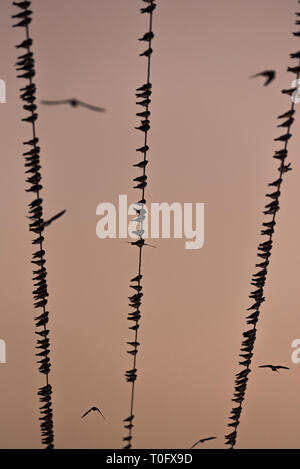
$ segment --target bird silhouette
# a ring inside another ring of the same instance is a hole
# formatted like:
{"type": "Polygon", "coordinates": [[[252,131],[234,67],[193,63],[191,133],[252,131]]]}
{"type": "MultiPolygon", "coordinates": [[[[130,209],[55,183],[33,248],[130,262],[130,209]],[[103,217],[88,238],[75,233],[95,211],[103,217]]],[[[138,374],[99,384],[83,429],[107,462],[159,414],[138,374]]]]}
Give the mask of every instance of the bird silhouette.
{"type": "Polygon", "coordinates": [[[57,105],[68,104],[75,108],[81,106],[93,111],[100,112],[105,112],[105,109],[101,107],[91,105],[75,98],[70,98],[72,99],[60,100],[45,100],[41,101],[41,104],[48,105],[57,105]]]}
{"type": "Polygon", "coordinates": [[[95,407],[91,407],[88,411],[83,414],[81,418],[83,418],[87,415],[92,411],[96,411],[100,413],[101,416],[105,419],[104,415],[102,413],[98,408],[94,406],[95,407]]]}
{"type": "Polygon", "coordinates": [[[151,31],[146,33],[142,36],[144,37],[139,38],[139,41],[143,41],[150,42],[154,37],[154,33],[151,31]]]}
{"type": "Polygon", "coordinates": [[[264,84],[264,86],[267,86],[275,79],[276,75],[276,71],[274,70],[268,70],[261,72],[254,75],[249,78],[253,78],[257,77],[262,76],[267,78],[264,84]]]}
{"type": "Polygon", "coordinates": [[[200,443],[203,443],[210,440],[216,439],[218,437],[206,437],[208,438],[203,438],[199,440],[190,447],[189,449],[193,449],[194,447],[200,443]]]}
{"type": "Polygon", "coordinates": [[[45,227],[49,226],[52,222],[56,220],[62,216],[66,213],[66,210],[64,210],[60,212],[59,213],[52,217],[48,220],[44,222],[44,227],[45,227]]]}
{"type": "Polygon", "coordinates": [[[276,372],[280,372],[277,370],[282,369],[289,369],[289,367],[273,365],[262,365],[258,367],[261,368],[269,368],[273,371],[276,372]]]}

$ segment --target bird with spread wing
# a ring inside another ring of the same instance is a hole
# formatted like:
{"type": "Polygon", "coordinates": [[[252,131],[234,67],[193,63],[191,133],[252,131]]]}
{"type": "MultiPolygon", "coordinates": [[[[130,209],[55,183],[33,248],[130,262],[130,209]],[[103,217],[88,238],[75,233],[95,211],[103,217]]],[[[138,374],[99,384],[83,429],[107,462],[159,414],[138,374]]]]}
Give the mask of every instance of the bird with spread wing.
{"type": "Polygon", "coordinates": [[[210,440],[216,439],[218,437],[206,437],[208,438],[203,438],[199,440],[190,447],[189,449],[192,449],[200,443],[203,443],[210,440]]]}
{"type": "Polygon", "coordinates": [[[48,105],[61,105],[68,104],[75,108],[80,106],[96,112],[105,112],[104,108],[88,104],[75,98],[70,98],[72,99],[54,100],[45,100],[41,101],[41,104],[48,105]]]}
{"type": "Polygon", "coordinates": [[[97,407],[94,406],[92,407],[87,411],[83,414],[81,418],[83,418],[87,415],[92,411],[96,411],[96,412],[100,413],[101,416],[105,419],[104,415],[102,413],[97,407]]]}
{"type": "Polygon", "coordinates": [[[264,86],[267,86],[275,79],[276,75],[276,71],[274,70],[268,70],[261,72],[254,75],[249,78],[253,78],[261,76],[266,77],[266,82],[265,80],[264,86]]]}
{"type": "Polygon", "coordinates": [[[276,365],[277,366],[273,365],[262,365],[258,367],[261,368],[270,368],[272,371],[276,372],[280,372],[277,370],[282,369],[289,369],[289,367],[276,365]]]}

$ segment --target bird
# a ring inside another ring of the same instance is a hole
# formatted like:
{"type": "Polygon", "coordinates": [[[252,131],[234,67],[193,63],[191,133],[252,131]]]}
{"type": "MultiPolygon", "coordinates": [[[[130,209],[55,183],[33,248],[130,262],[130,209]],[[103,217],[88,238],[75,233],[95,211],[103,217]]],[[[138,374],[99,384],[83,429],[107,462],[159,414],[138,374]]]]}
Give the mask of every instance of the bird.
{"type": "Polygon", "coordinates": [[[151,248],[156,248],[158,247],[145,243],[145,240],[143,239],[139,239],[139,240],[134,242],[126,241],[128,243],[134,246],[136,246],[140,248],[145,245],[146,246],[153,247],[151,248]]]}
{"type": "Polygon", "coordinates": [[[147,42],[152,40],[154,38],[154,34],[151,30],[150,32],[145,33],[143,37],[139,38],[139,41],[147,41],[147,42]]]}
{"type": "Polygon", "coordinates": [[[83,418],[92,411],[96,411],[100,413],[103,418],[105,419],[104,415],[102,413],[98,408],[94,406],[95,407],[91,407],[88,411],[83,414],[81,418],[83,418]]]}
{"type": "Polygon", "coordinates": [[[276,372],[280,372],[277,370],[282,369],[289,369],[289,367],[274,365],[262,365],[258,367],[261,368],[269,368],[273,371],[276,372]]]}
{"type": "Polygon", "coordinates": [[[145,13],[152,13],[156,7],[156,4],[152,3],[152,4],[145,8],[141,8],[140,10],[142,14],[145,13]]]}
{"type": "Polygon", "coordinates": [[[254,75],[249,78],[253,78],[257,77],[262,76],[267,78],[264,84],[264,86],[267,86],[275,79],[276,75],[276,71],[274,70],[268,70],[261,72],[254,75]]]}
{"type": "Polygon", "coordinates": [[[138,281],[140,281],[141,280],[143,276],[140,274],[135,277],[131,279],[131,282],[138,281]]]}
{"type": "Polygon", "coordinates": [[[29,1],[23,1],[21,2],[13,2],[13,6],[14,5],[22,9],[26,9],[30,6],[31,2],[29,1]]]}
{"type": "Polygon", "coordinates": [[[189,449],[193,449],[194,447],[200,443],[203,443],[210,440],[216,439],[218,437],[206,437],[208,438],[203,438],[199,440],[190,447],[189,449]]]}
{"type": "Polygon", "coordinates": [[[44,227],[45,227],[49,226],[52,222],[56,220],[62,216],[66,213],[66,210],[64,210],[60,212],[59,213],[52,217],[48,220],[44,222],[44,227]]]}
{"type": "Polygon", "coordinates": [[[104,108],[88,104],[75,98],[70,98],[72,99],[60,100],[43,100],[42,99],[41,104],[48,105],[55,105],[68,104],[75,108],[81,106],[93,111],[99,112],[103,112],[107,111],[104,108]]]}
{"type": "Polygon", "coordinates": [[[277,117],[278,119],[285,118],[289,118],[293,116],[295,112],[295,110],[290,110],[282,114],[277,117]]]}

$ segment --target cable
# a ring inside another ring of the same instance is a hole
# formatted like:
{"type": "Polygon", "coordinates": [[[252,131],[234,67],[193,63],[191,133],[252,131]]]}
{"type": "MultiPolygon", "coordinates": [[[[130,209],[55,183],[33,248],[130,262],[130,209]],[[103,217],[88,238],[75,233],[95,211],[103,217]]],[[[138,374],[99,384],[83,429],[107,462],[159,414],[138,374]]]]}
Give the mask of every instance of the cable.
{"type": "MultiPolygon", "coordinates": [[[[275,152],[273,157],[281,161],[279,168],[279,178],[268,185],[276,188],[275,192],[265,195],[271,199],[271,202],[266,205],[264,215],[271,215],[271,221],[263,222],[261,235],[268,237],[266,241],[259,244],[257,256],[264,260],[255,266],[263,270],[261,270],[253,275],[251,284],[258,289],[250,293],[250,297],[256,302],[247,311],[254,311],[247,318],[247,324],[252,324],[253,328],[243,333],[244,341],[243,339],[240,356],[246,360],[238,363],[243,366],[244,370],[236,374],[234,398],[232,400],[239,405],[232,409],[230,419],[233,421],[227,425],[233,428],[232,432],[225,436],[226,444],[230,445],[230,450],[235,448],[237,436],[237,430],[242,412],[242,407],[245,397],[247,387],[248,377],[251,371],[250,367],[253,355],[258,321],[259,317],[261,304],[265,301],[264,294],[264,288],[267,275],[273,242],[274,228],[276,224],[276,216],[279,208],[280,191],[284,174],[290,170],[290,163],[285,165],[285,161],[288,155],[288,143],[291,137],[290,130],[294,120],[295,106],[294,99],[292,99],[292,104],[289,111],[278,117],[278,119],[287,119],[279,127],[283,127],[287,129],[286,134],[279,137],[274,141],[284,142],[284,148],[275,152]]],[[[299,80],[300,72],[300,59],[298,65],[294,68],[289,67],[288,71],[296,74],[296,79],[299,80]]],[[[282,93],[292,96],[298,88],[292,88],[287,90],[282,90],[282,93]]],[[[295,54],[291,54],[291,58],[300,58],[300,52],[295,54]]],[[[300,32],[293,35],[300,36],[300,32]]]]}
{"type": "Polygon", "coordinates": [[[47,274],[45,252],[43,245],[44,238],[42,234],[45,227],[42,201],[40,194],[42,187],[40,169],[40,149],[37,145],[39,139],[37,138],[35,123],[38,118],[35,93],[37,89],[32,79],[35,75],[34,60],[34,55],[31,48],[33,42],[29,34],[29,25],[32,20],[32,12],[29,8],[31,1],[13,2],[21,11],[12,17],[20,22],[13,27],[25,27],[26,40],[15,47],[19,49],[26,49],[26,54],[19,56],[16,65],[18,71],[24,72],[16,77],[27,79],[29,84],[20,90],[22,93],[20,97],[25,103],[23,107],[30,115],[22,120],[31,124],[32,128],[32,139],[22,144],[29,145],[32,149],[24,153],[26,173],[28,177],[26,181],[31,187],[25,191],[35,193],[35,198],[29,205],[29,220],[30,218],[29,230],[38,236],[31,243],[38,246],[38,251],[33,253],[31,262],[38,268],[33,271],[34,292],[33,290],[34,308],[41,308],[42,314],[35,318],[37,330],[35,333],[41,338],[37,340],[37,353],[39,370],[45,377],[45,385],[38,389],[38,394],[41,405],[39,418],[41,430],[42,444],[48,449],[54,449],[53,415],[51,393],[52,395],[52,387],[49,383],[49,376],[51,364],[50,359],[50,348],[49,331],[46,326],[48,322],[49,314],[46,310],[48,291],[46,278],[47,274]]]}
{"type": "Polygon", "coordinates": [[[142,250],[145,244],[143,236],[143,224],[146,212],[145,207],[146,203],[145,196],[145,189],[147,185],[146,167],[148,163],[147,159],[148,145],[148,133],[150,129],[150,114],[149,107],[152,86],[150,80],[151,70],[152,40],[154,36],[152,29],[153,19],[153,12],[156,6],[153,0],[148,0],[149,6],[141,9],[142,14],[149,14],[149,31],[139,40],[148,43],[148,49],[140,55],[147,57],[147,82],[135,91],[137,91],[136,97],[143,100],[136,103],[146,109],[136,115],[142,117],[141,126],[136,128],[144,133],[144,146],[136,150],[143,153],[143,159],[137,166],[142,169],[142,176],[134,179],[139,183],[133,188],[141,190],[142,199],[136,204],[140,207],[136,210],[139,221],[139,239],[131,244],[137,246],[139,250],[138,263],[138,275],[130,281],[134,283],[131,286],[137,293],[129,297],[130,305],[135,311],[129,314],[128,320],[136,323],[128,329],[134,330],[134,340],[128,343],[134,349],[127,352],[133,355],[133,361],[132,368],[125,373],[126,381],[131,383],[130,412],[129,417],[124,420],[126,429],[128,429],[128,435],[122,439],[127,443],[124,449],[128,449],[132,448],[132,438],[134,411],[135,382],[137,378],[137,374],[136,363],[139,343],[138,342],[138,331],[139,327],[141,299],[143,295],[141,282],[142,276],[142,250]]]}

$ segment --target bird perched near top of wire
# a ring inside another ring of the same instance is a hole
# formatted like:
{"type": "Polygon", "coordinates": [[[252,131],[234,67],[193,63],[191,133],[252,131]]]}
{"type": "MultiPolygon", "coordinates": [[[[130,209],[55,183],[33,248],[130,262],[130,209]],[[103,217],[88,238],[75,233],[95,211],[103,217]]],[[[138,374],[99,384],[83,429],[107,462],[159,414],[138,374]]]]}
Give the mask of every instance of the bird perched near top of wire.
{"type": "Polygon", "coordinates": [[[276,75],[276,71],[274,70],[268,70],[261,72],[254,75],[249,78],[253,78],[257,77],[262,76],[267,78],[264,84],[264,86],[267,86],[275,79],[276,75]]]}
{"type": "Polygon", "coordinates": [[[96,112],[104,112],[107,110],[104,108],[88,104],[75,98],[70,98],[72,99],[58,100],[43,100],[42,99],[41,104],[46,105],[59,105],[68,104],[75,108],[80,106],[96,112]]]}

